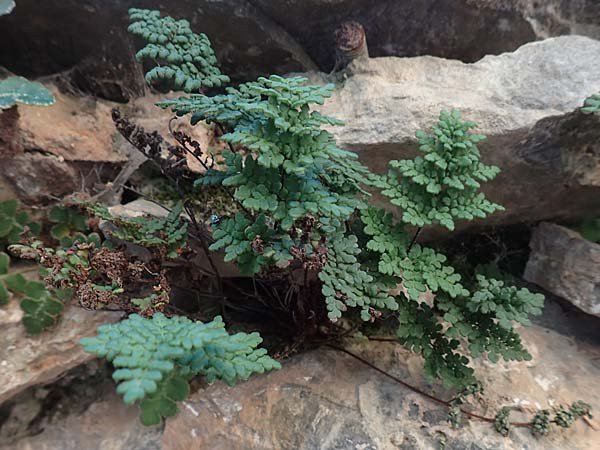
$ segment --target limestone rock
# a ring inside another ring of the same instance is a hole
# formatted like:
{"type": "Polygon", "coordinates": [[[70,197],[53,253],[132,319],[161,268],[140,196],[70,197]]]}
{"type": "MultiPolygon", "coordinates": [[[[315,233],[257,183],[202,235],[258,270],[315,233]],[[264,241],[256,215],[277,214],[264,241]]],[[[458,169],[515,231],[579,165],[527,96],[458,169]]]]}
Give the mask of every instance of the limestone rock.
{"type": "MultiPolygon", "coordinates": [[[[0,196],[7,197],[16,194],[24,203],[33,204],[45,203],[83,189],[94,191],[104,183],[116,181],[118,186],[108,187],[109,193],[101,198],[105,203],[112,204],[120,202],[121,186],[145,158],[117,132],[111,118],[111,110],[117,106],[127,116],[150,132],[156,130],[169,142],[169,122],[172,114],[154,105],[165,96],[151,94],[138,98],[126,105],[61,93],[55,84],[45,83],[57,99],[54,105],[46,107],[22,105],[0,113],[0,160],[3,168],[0,172],[0,186],[6,185],[0,196]],[[124,177],[116,178],[125,165],[130,166],[124,177]]],[[[191,127],[188,120],[173,121],[173,128],[186,133],[199,142],[205,151],[212,144],[212,128],[200,126],[191,127]]],[[[202,167],[191,157],[189,163],[193,170],[202,171],[202,167]]]]}
{"type": "Polygon", "coordinates": [[[61,376],[65,372],[92,359],[93,355],[85,353],[78,343],[80,338],[94,335],[96,327],[102,324],[115,322],[121,317],[121,313],[86,311],[77,307],[68,307],[57,326],[37,337],[28,337],[21,322],[22,312],[17,302],[13,301],[0,310],[0,404],[29,387],[34,385],[50,383],[61,376]]]}
{"type": "MultiPolygon", "coordinates": [[[[47,423],[41,434],[34,435],[14,441],[10,441],[4,444],[0,441],[0,449],[5,450],[153,450],[160,450],[160,436],[162,431],[161,427],[145,427],[139,423],[137,407],[131,406],[126,406],[114,391],[114,386],[111,386],[112,392],[101,398],[80,414],[72,414],[60,421],[47,423]]],[[[99,389],[99,386],[92,386],[91,389],[99,389]]]]}
{"type": "MultiPolygon", "coordinates": [[[[600,118],[575,111],[591,93],[600,91],[600,41],[578,36],[564,36],[524,45],[514,52],[495,56],[487,56],[473,65],[428,56],[411,58],[376,58],[354,61],[349,67],[347,76],[320,111],[345,121],[345,126],[332,128],[340,146],[358,152],[362,160],[375,171],[385,171],[389,160],[415,156],[417,150],[415,131],[429,128],[436,123],[440,109],[459,108],[464,118],[478,122],[477,131],[489,137],[480,144],[483,161],[500,166],[502,172],[496,179],[484,185],[483,189],[493,201],[503,204],[507,210],[478,223],[488,225],[533,221],[557,217],[579,217],[584,212],[600,211],[600,118]]],[[[322,82],[332,79],[320,74],[309,74],[314,82],[322,82]]]]}
{"type": "MultiPolygon", "coordinates": [[[[327,450],[331,449],[426,450],[437,448],[443,436],[449,449],[512,450],[527,448],[531,450],[554,449],[591,449],[597,441],[597,431],[581,422],[565,432],[557,430],[541,439],[535,439],[528,430],[514,429],[507,440],[494,431],[489,423],[471,422],[456,431],[446,423],[447,409],[429,401],[346,355],[330,349],[322,349],[294,357],[280,370],[252,378],[248,381],[233,388],[218,384],[194,394],[184,402],[178,415],[167,422],[162,444],[164,450],[226,449],[231,450],[327,450]]],[[[535,359],[528,363],[501,363],[495,366],[477,361],[475,369],[487,387],[486,394],[474,402],[478,411],[489,416],[502,405],[518,405],[530,414],[540,407],[547,407],[554,402],[564,402],[582,398],[596,406],[600,406],[600,392],[597,382],[600,371],[583,348],[579,348],[568,338],[545,328],[534,326],[521,331],[535,359]]],[[[385,370],[442,398],[451,398],[450,393],[428,385],[422,380],[420,359],[397,345],[377,343],[357,345],[353,350],[385,370]]],[[[512,420],[523,420],[526,416],[516,410],[512,420]]]]}
{"type": "Polygon", "coordinates": [[[586,240],[579,233],[564,227],[549,223],[542,223],[535,229],[530,243],[531,253],[525,271],[524,278],[567,300],[582,310],[586,312],[600,317],[600,245],[586,240]]]}

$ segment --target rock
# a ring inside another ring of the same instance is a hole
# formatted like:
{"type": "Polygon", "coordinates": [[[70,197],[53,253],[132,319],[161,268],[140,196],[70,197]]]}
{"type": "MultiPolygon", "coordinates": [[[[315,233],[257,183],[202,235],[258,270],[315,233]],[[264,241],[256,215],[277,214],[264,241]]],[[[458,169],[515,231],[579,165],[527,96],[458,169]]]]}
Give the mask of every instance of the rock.
{"type": "Polygon", "coordinates": [[[141,68],[134,58],[137,45],[126,32],[128,7],[156,8],[176,17],[190,19],[193,29],[207,34],[213,43],[224,70],[238,80],[252,79],[259,75],[318,69],[329,72],[334,64],[333,32],[344,21],[355,20],[365,27],[371,56],[413,56],[426,54],[472,62],[486,55],[512,51],[524,43],[545,37],[573,33],[600,38],[600,8],[595,0],[512,0],[501,2],[490,0],[379,0],[375,3],[370,0],[202,0],[195,1],[175,0],[160,4],[150,0],[114,0],[110,2],[95,0],[48,0],[41,4],[33,0],[21,0],[12,13],[0,18],[3,39],[0,43],[0,57],[12,71],[28,76],[38,76],[62,72],[64,84],[114,101],[124,101],[143,94],[145,88],[141,68]],[[23,54],[37,56],[33,58],[21,58],[23,54]]]}
{"type": "MultiPolygon", "coordinates": [[[[171,143],[169,132],[171,113],[153,105],[165,95],[148,95],[124,105],[61,93],[54,84],[46,83],[56,98],[55,104],[47,107],[21,105],[0,114],[0,159],[4,168],[0,173],[0,186],[8,185],[0,195],[8,197],[13,193],[27,204],[42,204],[83,189],[95,192],[99,185],[116,180],[120,186],[109,186],[110,194],[102,197],[104,203],[112,204],[120,202],[121,184],[125,183],[133,170],[146,160],[115,130],[110,111],[117,106],[136,123],[151,131],[156,130],[171,143]],[[117,178],[120,170],[129,164],[134,164],[125,176],[117,178]]],[[[184,119],[173,122],[173,128],[185,132],[200,143],[204,150],[212,145],[212,128],[200,126],[192,127],[184,119]]],[[[190,157],[193,170],[201,171],[200,165],[190,157]]]]}
{"type": "Polygon", "coordinates": [[[110,312],[90,312],[74,306],[67,308],[58,325],[50,330],[37,337],[28,337],[21,322],[22,312],[17,302],[13,301],[0,310],[0,404],[31,386],[49,383],[55,380],[70,369],[93,359],[93,355],[85,353],[78,343],[80,338],[94,335],[97,326],[117,321],[123,314],[110,312]]]}
{"type": "MultiPolygon", "coordinates": [[[[568,218],[600,210],[600,117],[575,111],[591,93],[600,91],[600,41],[578,36],[565,36],[527,44],[512,53],[486,57],[477,63],[471,64],[431,57],[399,58],[390,57],[355,60],[348,68],[348,76],[320,110],[325,114],[342,119],[346,126],[332,128],[340,146],[358,152],[362,160],[375,171],[384,172],[389,160],[411,157],[416,153],[415,130],[432,128],[441,109],[458,108],[465,119],[474,120],[478,125],[476,131],[489,137],[480,144],[483,161],[500,166],[503,172],[493,181],[485,184],[483,189],[491,199],[504,205],[507,209],[478,223],[490,225],[543,220],[556,217],[568,218]]],[[[317,74],[309,74],[314,82],[323,82],[332,78],[317,74]]]]}
{"type": "Polygon", "coordinates": [[[17,139],[17,133],[19,118],[19,112],[16,106],[9,108],[0,110],[0,158],[19,153],[22,151],[17,139]]]}
{"type": "Polygon", "coordinates": [[[3,160],[3,175],[5,179],[12,187],[18,198],[28,205],[42,203],[51,198],[60,198],[76,191],[79,187],[77,183],[78,173],[61,158],[53,155],[46,155],[42,153],[22,153],[11,158],[3,160]]]}
{"type": "Polygon", "coordinates": [[[426,54],[472,62],[488,54],[496,54],[512,50],[537,38],[531,25],[516,8],[502,7],[486,1],[452,0],[391,0],[374,2],[369,0],[289,0],[275,2],[267,0],[256,0],[256,4],[285,28],[301,44],[324,71],[330,71],[334,64],[334,51],[333,40],[334,30],[344,21],[354,20],[362,24],[365,29],[370,57],[391,56],[414,56],[426,54]]]}
{"type": "MultiPolygon", "coordinates": [[[[159,450],[162,427],[145,427],[139,423],[138,410],[135,406],[126,406],[115,391],[114,384],[107,378],[104,382],[82,377],[61,386],[64,392],[62,398],[54,385],[48,387],[49,392],[48,397],[54,396],[53,402],[44,402],[45,410],[39,411],[39,403],[30,397],[20,399],[11,412],[11,421],[16,422],[15,415],[20,415],[19,419],[29,420],[31,416],[37,413],[34,424],[24,430],[14,430],[28,435],[24,436],[7,435],[10,430],[6,430],[4,441],[0,440],[0,450],[86,450],[90,449],[105,450],[159,450]],[[20,409],[26,411],[14,411],[20,409]]],[[[1,429],[4,434],[6,425],[1,429]]]]}
{"type": "Polygon", "coordinates": [[[538,285],[558,296],[567,300],[582,310],[586,312],[600,317],[600,245],[584,239],[579,233],[564,227],[549,223],[541,223],[533,233],[530,244],[531,252],[525,271],[524,278],[528,281],[538,285]]]}
{"type": "Polygon", "coordinates": [[[513,3],[523,16],[531,25],[536,35],[543,38],[565,34],[575,34],[588,36],[596,39],[600,38],[600,4],[591,0],[546,0],[542,2],[535,0],[513,0],[513,3]]]}
{"type": "MultiPolygon", "coordinates": [[[[162,444],[164,450],[224,449],[231,450],[323,450],[334,449],[421,450],[439,448],[441,438],[445,438],[447,449],[466,449],[590,449],[597,443],[597,432],[582,421],[565,431],[554,429],[550,435],[537,439],[527,429],[513,429],[508,440],[494,432],[489,423],[469,422],[458,430],[452,429],[446,421],[447,409],[407,389],[345,354],[331,349],[321,349],[290,358],[281,370],[254,377],[232,389],[220,383],[195,393],[184,402],[178,415],[167,421],[162,444]]],[[[518,405],[530,414],[537,408],[582,398],[596,407],[600,406],[600,390],[597,383],[600,367],[594,364],[588,348],[578,346],[568,337],[538,326],[520,330],[535,359],[528,363],[502,363],[496,365],[476,361],[477,373],[487,387],[486,394],[475,401],[475,410],[489,417],[502,405],[518,405]]],[[[421,376],[420,359],[397,345],[378,342],[353,346],[352,350],[392,374],[441,398],[450,398],[451,394],[424,382],[421,376]]],[[[512,414],[513,420],[520,420],[526,417],[517,411],[512,414]]]]}
{"type": "Polygon", "coordinates": [[[124,101],[142,94],[146,90],[141,66],[134,58],[137,44],[127,32],[128,19],[127,10],[131,7],[160,9],[176,17],[190,20],[193,29],[207,34],[213,43],[224,71],[238,78],[254,78],[261,74],[316,69],[314,62],[286,31],[248,0],[228,0],[178,1],[159,5],[154,1],[117,0],[110,2],[95,0],[46,1],[43,5],[31,0],[21,0],[12,14],[2,17],[0,24],[3,36],[0,46],[0,60],[7,61],[8,69],[24,75],[46,75],[66,70],[67,84],[73,84],[78,88],[115,101],[124,101]],[[28,60],[21,58],[22,53],[37,56],[28,60]]]}

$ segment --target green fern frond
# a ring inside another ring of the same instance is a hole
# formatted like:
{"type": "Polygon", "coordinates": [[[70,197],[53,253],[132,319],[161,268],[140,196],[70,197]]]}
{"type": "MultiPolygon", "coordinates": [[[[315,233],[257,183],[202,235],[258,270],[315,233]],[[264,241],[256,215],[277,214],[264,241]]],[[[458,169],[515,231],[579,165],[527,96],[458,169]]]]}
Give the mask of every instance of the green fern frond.
{"type": "Polygon", "coordinates": [[[145,425],[157,424],[162,418],[174,415],[177,411],[176,402],[184,399],[189,391],[188,381],[193,376],[201,374],[211,383],[219,378],[232,385],[239,379],[246,380],[252,373],[260,373],[281,367],[279,363],[266,355],[266,350],[257,347],[261,340],[257,333],[228,335],[221,317],[217,317],[210,323],[193,322],[187,318],[178,316],[169,318],[157,312],[150,320],[134,314],[120,323],[100,326],[96,338],[85,338],[80,341],[85,351],[107,359],[116,369],[112,376],[118,383],[117,392],[123,395],[125,403],[130,404],[140,401],[140,418],[145,425]]]}
{"type": "Polygon", "coordinates": [[[581,111],[587,114],[600,113],[600,93],[593,95],[586,99],[582,108],[581,107],[581,111]]]}
{"type": "Polygon", "coordinates": [[[204,88],[217,87],[229,82],[229,77],[221,73],[215,55],[208,37],[203,34],[197,34],[192,31],[188,20],[176,20],[170,17],[161,17],[159,11],[131,8],[129,12],[131,24],[127,30],[133,34],[141,37],[149,43],[135,54],[138,60],[148,59],[158,64],[144,76],[149,85],[161,80],[169,80],[176,89],[182,89],[186,92],[197,92],[204,88]]]}
{"type": "Polygon", "coordinates": [[[402,208],[402,219],[405,223],[419,227],[437,223],[451,230],[455,229],[455,219],[470,220],[482,218],[504,208],[487,200],[483,194],[478,192],[481,183],[495,178],[499,171],[497,167],[484,165],[480,160],[480,153],[476,144],[486,138],[482,135],[472,134],[469,130],[475,127],[475,123],[462,121],[457,110],[450,112],[442,111],[437,125],[431,135],[421,131],[417,133],[420,150],[424,155],[411,160],[391,161],[388,177],[380,185],[383,189],[382,193],[390,198],[390,202],[402,208]]]}
{"type": "Polygon", "coordinates": [[[19,76],[13,76],[0,81],[0,109],[6,109],[14,106],[18,103],[28,105],[45,106],[52,105],[55,101],[54,97],[51,92],[44,87],[41,83],[31,81],[19,76]]]}
{"type": "Polygon", "coordinates": [[[398,305],[392,296],[388,294],[385,287],[376,283],[373,277],[363,269],[357,257],[360,253],[357,237],[352,235],[346,236],[339,234],[330,238],[327,254],[327,262],[318,275],[322,283],[322,292],[325,298],[329,318],[336,322],[349,307],[360,308],[361,319],[365,321],[373,320],[383,310],[398,310],[398,305]]]}

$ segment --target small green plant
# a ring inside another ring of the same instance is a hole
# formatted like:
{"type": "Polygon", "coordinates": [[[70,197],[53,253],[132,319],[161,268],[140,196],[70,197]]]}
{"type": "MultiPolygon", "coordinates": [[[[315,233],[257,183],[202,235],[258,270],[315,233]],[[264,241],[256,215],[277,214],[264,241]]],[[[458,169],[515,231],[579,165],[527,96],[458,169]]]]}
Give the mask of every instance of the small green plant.
{"type": "Polygon", "coordinates": [[[598,93],[593,95],[586,99],[582,108],[581,107],[581,111],[587,114],[598,113],[600,113],[600,93],[598,93]]]}
{"type": "Polygon", "coordinates": [[[11,293],[22,297],[20,305],[24,313],[22,321],[28,333],[32,335],[36,335],[55,324],[63,310],[63,304],[59,298],[68,296],[68,292],[61,290],[54,292],[54,295],[48,290],[43,282],[35,280],[28,280],[21,272],[9,271],[10,261],[9,255],[0,251],[0,305],[5,304],[9,301],[11,293]]]}
{"type": "Polygon", "coordinates": [[[85,206],[88,211],[101,219],[108,220],[118,227],[111,233],[111,238],[128,242],[148,248],[165,248],[167,258],[177,258],[179,251],[186,246],[188,224],[181,216],[183,209],[183,204],[179,201],[165,218],[155,217],[140,217],[124,218],[115,216],[104,206],[97,204],[91,204],[85,206]]]}
{"type": "Polygon", "coordinates": [[[159,12],[132,8],[129,12],[131,22],[128,31],[135,35],[140,36],[149,43],[135,55],[139,60],[150,59],[158,64],[146,74],[146,80],[150,85],[160,80],[170,80],[176,88],[182,89],[186,92],[195,92],[204,87],[220,86],[225,83],[229,82],[229,77],[221,73],[217,66],[217,61],[209,40],[206,35],[193,33],[187,20],[175,20],[170,17],[161,17],[159,12]]]}
{"type": "Polygon", "coordinates": [[[487,200],[483,193],[479,192],[480,184],[494,178],[500,172],[498,167],[484,165],[480,159],[481,155],[476,145],[486,137],[481,135],[469,131],[476,126],[474,122],[462,120],[458,111],[454,109],[452,112],[442,111],[438,123],[433,129],[433,135],[420,130],[416,135],[419,143],[419,148],[423,155],[411,160],[390,161],[390,171],[386,179],[380,184],[383,194],[390,198],[391,203],[400,207],[402,211],[402,221],[407,224],[420,227],[437,223],[451,230],[455,229],[455,219],[468,220],[485,217],[504,208],[487,200]]]}
{"type": "Polygon", "coordinates": [[[119,384],[116,391],[123,395],[125,403],[130,404],[139,401],[141,422],[145,425],[158,424],[162,418],[175,415],[177,411],[176,402],[186,398],[190,390],[188,382],[194,376],[202,374],[210,384],[219,378],[231,385],[238,379],[247,379],[253,373],[260,373],[280,367],[279,363],[267,356],[265,350],[256,347],[262,342],[258,333],[229,335],[226,331],[220,316],[208,323],[193,322],[184,317],[168,318],[157,312],[150,320],[134,314],[118,324],[100,326],[96,338],[82,338],[81,343],[85,350],[110,361],[116,369],[112,376],[119,384]]]}
{"type": "Polygon", "coordinates": [[[54,223],[50,231],[51,236],[59,241],[64,238],[77,232],[83,232],[87,229],[86,218],[80,211],[74,208],[65,207],[61,205],[56,205],[48,212],[48,218],[50,222],[54,223]]]}
{"type": "Polygon", "coordinates": [[[37,235],[41,230],[41,224],[37,222],[31,221],[28,213],[20,207],[20,204],[16,198],[0,202],[0,247],[2,247],[19,242],[23,233],[28,230],[37,235]]]}
{"type": "Polygon", "coordinates": [[[496,415],[494,423],[494,427],[497,432],[504,436],[508,436],[511,428],[509,420],[510,411],[510,407],[502,407],[496,415]]]}

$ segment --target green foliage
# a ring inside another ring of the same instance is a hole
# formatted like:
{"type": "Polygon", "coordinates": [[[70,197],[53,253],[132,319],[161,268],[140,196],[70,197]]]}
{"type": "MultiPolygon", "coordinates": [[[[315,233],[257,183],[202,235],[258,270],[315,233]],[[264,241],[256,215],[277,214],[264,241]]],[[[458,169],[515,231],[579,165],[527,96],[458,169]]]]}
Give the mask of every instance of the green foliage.
{"type": "Polygon", "coordinates": [[[23,291],[27,282],[27,280],[20,274],[9,274],[10,259],[9,255],[3,252],[0,252],[0,305],[6,305],[10,299],[11,292],[15,293],[19,293],[23,291]]]}
{"type": "Polygon", "coordinates": [[[172,417],[177,411],[176,402],[184,399],[189,392],[189,379],[195,375],[202,374],[210,384],[220,378],[232,386],[238,378],[245,380],[253,373],[261,373],[281,366],[267,355],[265,350],[256,347],[262,341],[257,333],[229,335],[226,331],[222,319],[218,316],[210,323],[193,322],[183,317],[168,318],[158,312],[150,320],[134,314],[118,324],[99,326],[97,337],[81,339],[81,344],[86,351],[107,359],[116,369],[112,376],[119,384],[117,389],[128,405],[140,400],[140,419],[145,426],[159,423],[162,417],[172,417]]]}
{"type": "Polygon", "coordinates": [[[450,402],[449,407],[448,421],[454,428],[458,428],[461,424],[462,412],[461,407],[467,403],[468,397],[478,394],[483,394],[483,385],[479,382],[475,382],[468,385],[459,392],[450,402]]]}
{"type": "Polygon", "coordinates": [[[52,94],[41,84],[37,82],[33,82],[19,76],[13,76],[0,81],[0,110],[12,107],[19,103],[27,105],[32,105],[47,106],[53,104],[55,100],[52,94]]]}
{"type": "Polygon", "coordinates": [[[24,232],[26,227],[34,234],[38,234],[42,228],[39,223],[31,221],[28,213],[21,209],[19,202],[15,199],[0,202],[0,247],[16,243],[21,239],[21,236],[24,232]]]}
{"type": "Polygon", "coordinates": [[[598,93],[591,96],[587,99],[586,99],[582,108],[581,107],[581,111],[587,114],[598,113],[600,113],[600,93],[598,93]]]}
{"type": "MultiPolygon", "coordinates": [[[[470,132],[476,124],[462,120],[458,111],[442,112],[433,133],[417,132],[421,155],[412,160],[392,161],[388,175],[379,178],[359,163],[355,154],[337,148],[333,134],[321,127],[342,124],[311,109],[332,95],[333,85],[311,86],[301,77],[282,78],[274,75],[226,89],[222,95],[194,95],[158,102],[179,116],[189,116],[192,124],[204,121],[217,124],[228,147],[220,163],[195,182],[194,187],[217,186],[230,193],[240,209],[214,223],[212,250],[224,250],[226,261],[236,261],[242,274],[259,277],[263,273],[304,270],[304,280],[311,271],[320,285],[329,319],[337,321],[348,308],[357,308],[363,321],[373,321],[384,314],[397,317],[399,323],[397,334],[399,342],[424,356],[426,374],[430,379],[441,378],[446,386],[462,388],[475,384],[470,358],[483,355],[492,361],[530,358],[512,327],[513,322],[528,323],[528,315],[540,313],[543,297],[492,278],[461,276],[436,249],[413,242],[413,228],[439,224],[453,231],[456,220],[474,220],[504,209],[486,199],[479,189],[482,183],[494,178],[500,169],[483,164],[477,144],[486,137],[470,132]],[[371,188],[379,188],[400,210],[400,222],[392,214],[368,206],[366,199],[371,188]]],[[[308,287],[297,284],[298,291],[308,287]]]]}
{"type": "Polygon", "coordinates": [[[303,77],[286,78],[271,76],[241,85],[237,88],[227,88],[227,94],[208,97],[199,95],[160,102],[160,106],[172,108],[178,115],[192,114],[192,121],[207,120],[225,125],[232,130],[221,138],[235,147],[240,146],[251,151],[245,154],[228,151],[223,152],[224,165],[218,170],[212,170],[197,185],[219,184],[228,189],[233,189],[233,197],[246,210],[232,217],[223,219],[215,232],[212,250],[225,249],[226,260],[237,262],[244,274],[255,275],[266,265],[285,267],[293,258],[291,249],[295,248],[310,256],[321,238],[341,229],[362,202],[357,196],[360,181],[369,182],[366,171],[353,154],[337,148],[332,134],[320,128],[323,124],[334,125],[340,122],[310,110],[310,104],[322,104],[325,98],[331,95],[333,86],[307,86],[303,77]],[[299,222],[309,217],[315,220],[315,225],[303,233],[299,222]],[[346,168],[351,177],[340,181],[340,167],[346,168]]]}
{"type": "Polygon", "coordinates": [[[118,228],[112,232],[112,238],[125,241],[148,248],[166,248],[168,258],[177,258],[181,249],[186,247],[188,223],[181,217],[184,205],[180,202],[173,207],[166,217],[137,217],[127,218],[115,216],[104,206],[97,204],[84,205],[88,212],[100,218],[114,223],[118,228]]]}
{"type": "Polygon", "coordinates": [[[348,306],[360,308],[361,318],[365,321],[374,320],[383,309],[398,310],[398,305],[392,296],[387,293],[385,286],[375,283],[373,277],[362,269],[357,257],[360,253],[356,237],[352,235],[347,236],[339,235],[332,236],[327,253],[327,262],[318,275],[322,283],[322,292],[325,298],[329,318],[334,321],[341,317],[343,311],[347,310],[348,306]]]}
{"type": "Polygon", "coordinates": [[[585,219],[578,227],[575,227],[575,230],[579,232],[584,238],[592,242],[600,243],[600,217],[593,217],[585,219]]]}
{"type": "Polygon", "coordinates": [[[51,291],[47,290],[44,282],[30,282],[35,284],[35,288],[29,293],[24,293],[28,296],[22,300],[20,305],[24,313],[22,321],[28,333],[32,335],[37,335],[56,324],[64,308],[63,302],[71,298],[71,291],[67,289],[62,289],[51,291]]]}
{"type": "Polygon", "coordinates": [[[550,424],[550,414],[549,410],[539,410],[534,416],[530,423],[530,428],[534,434],[543,435],[547,434],[549,432],[550,424]]]}
{"type": "Polygon", "coordinates": [[[434,133],[430,135],[422,131],[417,132],[420,150],[424,155],[411,160],[391,161],[387,178],[380,183],[383,194],[390,198],[391,203],[402,208],[402,222],[419,227],[437,223],[451,230],[455,229],[455,219],[471,220],[484,217],[496,211],[504,210],[501,206],[490,202],[478,191],[481,182],[492,180],[500,171],[497,167],[484,165],[480,160],[480,153],[476,144],[484,139],[484,135],[472,134],[469,130],[475,127],[475,123],[462,121],[457,110],[450,112],[442,111],[437,125],[433,129],[434,133]]]}
{"type": "Polygon", "coordinates": [[[8,14],[13,10],[16,5],[14,0],[0,0],[0,16],[8,14]]]}
{"type": "Polygon", "coordinates": [[[570,406],[560,405],[555,412],[554,423],[563,428],[568,428],[578,419],[585,416],[589,418],[593,418],[591,411],[591,406],[580,400],[572,403],[570,406]]]}
{"type": "Polygon", "coordinates": [[[50,230],[51,236],[60,241],[62,239],[76,232],[81,232],[87,229],[86,217],[77,210],[77,209],[60,206],[55,206],[48,212],[48,217],[49,221],[55,224],[50,230]]]}
{"type": "Polygon", "coordinates": [[[32,335],[39,334],[56,323],[63,309],[63,305],[60,299],[60,295],[66,295],[66,292],[60,291],[53,294],[47,290],[43,282],[35,280],[29,280],[20,273],[9,270],[10,262],[10,257],[5,252],[0,252],[0,305],[5,304],[9,301],[11,293],[22,297],[20,305],[24,313],[22,321],[28,333],[32,335]]]}
{"type": "Polygon", "coordinates": [[[504,436],[508,436],[509,432],[511,428],[509,420],[510,408],[508,407],[502,407],[496,415],[494,423],[494,427],[497,432],[504,436]]]}
{"type": "Polygon", "coordinates": [[[175,20],[170,17],[161,17],[159,11],[131,8],[129,12],[131,23],[127,31],[142,38],[149,43],[136,53],[137,60],[150,59],[158,65],[146,74],[146,81],[151,84],[161,80],[167,80],[172,82],[175,88],[182,89],[186,92],[196,92],[205,87],[220,86],[225,83],[229,82],[229,77],[221,73],[218,67],[216,58],[210,42],[206,35],[193,33],[187,20],[175,20]]]}

